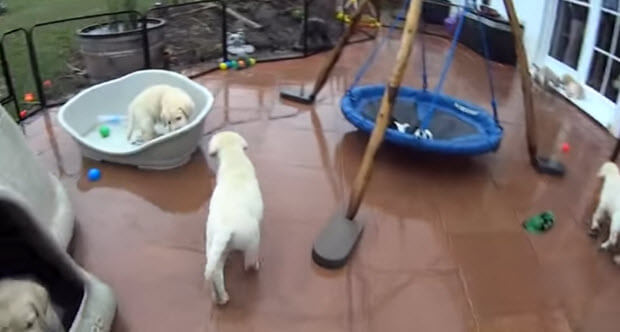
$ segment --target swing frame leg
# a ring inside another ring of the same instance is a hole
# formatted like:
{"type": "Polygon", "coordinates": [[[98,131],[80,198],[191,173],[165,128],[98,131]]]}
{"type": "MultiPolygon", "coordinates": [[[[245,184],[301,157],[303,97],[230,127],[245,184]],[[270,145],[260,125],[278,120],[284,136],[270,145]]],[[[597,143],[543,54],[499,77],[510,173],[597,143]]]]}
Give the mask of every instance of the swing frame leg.
{"type": "Polygon", "coordinates": [[[530,164],[540,173],[558,176],[564,175],[565,171],[565,166],[560,162],[552,158],[538,155],[536,119],[534,109],[532,90],[532,81],[529,69],[529,64],[523,41],[523,33],[519,23],[518,17],[512,0],[502,0],[506,9],[514,38],[515,49],[517,57],[519,74],[520,74],[525,113],[526,135],[530,164]]]}
{"type": "Polygon", "coordinates": [[[353,32],[357,26],[362,16],[362,12],[367,6],[370,0],[362,0],[352,17],[350,26],[348,25],[336,46],[332,51],[327,61],[325,62],[318,75],[313,88],[310,94],[305,94],[303,88],[283,88],[280,92],[280,96],[285,99],[304,104],[310,104],[314,103],[316,97],[326,82],[335,65],[339,59],[342,52],[353,32]]]}
{"type": "Polygon", "coordinates": [[[321,232],[315,241],[312,253],[313,260],[320,266],[327,268],[339,268],[345,265],[360,237],[363,229],[363,224],[354,220],[359,208],[371,176],[375,156],[384,138],[385,132],[389,124],[395,100],[404,75],[408,60],[412,51],[412,45],[417,31],[422,5],[422,0],[412,0],[407,11],[406,21],[391,78],[385,89],[377,119],[359,169],[353,184],[346,215],[335,215],[321,232]]]}

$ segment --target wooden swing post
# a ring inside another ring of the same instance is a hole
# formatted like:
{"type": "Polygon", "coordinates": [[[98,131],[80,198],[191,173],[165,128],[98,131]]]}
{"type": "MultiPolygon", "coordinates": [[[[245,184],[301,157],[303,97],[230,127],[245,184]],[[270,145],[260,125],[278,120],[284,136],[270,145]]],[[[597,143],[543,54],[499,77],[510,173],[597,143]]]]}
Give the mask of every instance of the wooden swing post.
{"type": "Polygon", "coordinates": [[[312,104],[326,82],[330,74],[341,55],[342,52],[348,41],[361,19],[363,11],[367,6],[370,0],[361,0],[358,8],[351,18],[351,22],[346,28],[337,44],[320,70],[312,90],[307,96],[301,91],[291,91],[287,89],[281,91],[280,96],[286,99],[306,104],[312,104]]]}
{"type": "Polygon", "coordinates": [[[406,18],[406,22],[403,31],[400,48],[397,54],[396,61],[390,80],[386,86],[377,117],[369,142],[366,148],[360,168],[354,181],[346,216],[349,219],[353,219],[357,213],[370,178],[375,156],[384,138],[385,132],[389,124],[395,100],[404,75],[411,52],[413,43],[417,32],[419,20],[421,13],[422,0],[413,0],[410,5],[406,18]]]}
{"type": "Polygon", "coordinates": [[[562,176],[565,172],[565,168],[563,164],[558,161],[548,157],[538,155],[538,140],[537,129],[532,89],[532,81],[529,69],[529,64],[526,51],[523,42],[523,32],[518,19],[514,5],[513,0],[503,0],[508,16],[509,21],[514,38],[515,51],[517,56],[517,68],[520,75],[521,83],[521,88],[523,96],[525,114],[526,136],[529,159],[531,164],[538,172],[558,176],[562,176]]]}
{"type": "Polygon", "coordinates": [[[369,181],[376,153],[382,142],[392,111],[393,106],[405,71],[415,35],[417,31],[421,10],[422,0],[412,0],[408,12],[399,50],[391,78],[385,89],[377,119],[355,180],[353,186],[346,215],[336,214],[321,231],[314,243],[312,254],[313,260],[319,265],[326,268],[338,268],[345,265],[361,235],[364,224],[353,220],[358,210],[369,181]]]}

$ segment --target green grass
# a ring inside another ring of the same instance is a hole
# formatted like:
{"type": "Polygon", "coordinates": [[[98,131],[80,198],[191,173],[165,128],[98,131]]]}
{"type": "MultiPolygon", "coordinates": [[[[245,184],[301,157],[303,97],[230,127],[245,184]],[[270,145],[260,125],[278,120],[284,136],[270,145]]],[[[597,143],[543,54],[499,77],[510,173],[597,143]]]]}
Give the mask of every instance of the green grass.
{"type": "MultiPolygon", "coordinates": [[[[5,32],[15,28],[23,28],[28,29],[36,23],[93,14],[104,13],[108,11],[106,0],[8,0],[8,12],[0,16],[0,32],[5,32]]],[[[79,28],[93,23],[104,22],[106,18],[77,21],[40,28],[35,32],[34,37],[42,80],[52,79],[53,89],[62,89],[62,83],[55,84],[55,78],[62,76],[68,72],[67,62],[76,49],[76,32],[79,28]]],[[[7,37],[4,44],[17,96],[23,105],[23,95],[27,92],[36,92],[35,86],[29,62],[27,48],[23,34],[18,33],[7,37]]],[[[144,12],[153,4],[155,0],[138,0],[138,11],[144,12]]],[[[5,97],[7,95],[3,77],[0,80],[0,96],[5,97]]],[[[24,105],[26,109],[35,105],[24,105]]]]}

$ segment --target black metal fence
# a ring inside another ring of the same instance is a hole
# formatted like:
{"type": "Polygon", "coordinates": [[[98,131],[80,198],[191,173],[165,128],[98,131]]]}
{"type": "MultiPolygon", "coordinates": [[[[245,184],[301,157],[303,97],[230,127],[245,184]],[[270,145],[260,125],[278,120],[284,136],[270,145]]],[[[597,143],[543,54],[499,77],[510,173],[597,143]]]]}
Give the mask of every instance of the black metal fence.
{"type": "MultiPolygon", "coordinates": [[[[244,3],[233,4],[220,0],[200,0],[176,4],[155,6],[143,14],[135,11],[114,12],[68,18],[39,23],[27,28],[18,28],[4,33],[0,39],[0,104],[9,105],[18,121],[24,120],[44,108],[60,105],[78,91],[99,81],[93,80],[85,65],[86,59],[78,43],[77,31],[85,26],[108,23],[120,17],[132,17],[138,25],[137,33],[141,34],[142,69],[160,67],[158,56],[164,57],[163,68],[180,72],[191,78],[217,70],[220,62],[229,60],[227,37],[242,25],[256,27],[246,33],[246,39],[257,49],[252,55],[258,62],[302,58],[325,50],[331,47],[313,48],[309,41],[309,32],[313,23],[311,18],[325,15],[323,8],[315,8],[312,0],[300,0],[286,15],[269,13],[272,8],[250,8],[244,3]],[[165,37],[165,48],[163,56],[152,49],[157,41],[149,40],[149,21],[158,18],[166,20],[165,37]]],[[[325,19],[329,35],[333,41],[344,31],[344,23],[331,19],[325,19]]],[[[360,42],[375,38],[374,34],[365,32],[351,42],[360,42]]],[[[288,9],[277,8],[283,12],[288,9]]]]}

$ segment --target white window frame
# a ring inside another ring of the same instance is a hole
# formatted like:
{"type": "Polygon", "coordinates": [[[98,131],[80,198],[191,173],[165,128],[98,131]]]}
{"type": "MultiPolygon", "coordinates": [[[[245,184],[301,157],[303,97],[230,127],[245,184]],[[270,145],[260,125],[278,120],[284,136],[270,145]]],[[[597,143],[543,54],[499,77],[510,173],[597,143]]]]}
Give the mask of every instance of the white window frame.
{"type": "MultiPolygon", "coordinates": [[[[592,0],[588,3],[581,0],[550,0],[545,3],[545,20],[537,46],[534,62],[539,66],[547,66],[560,76],[568,74],[575,78],[584,88],[584,98],[580,100],[568,98],[574,104],[598,122],[610,130],[615,137],[620,137],[620,97],[614,103],[585,83],[588,75],[593,57],[601,12],[604,11],[620,17],[618,13],[602,8],[603,0],[592,0]],[[557,10],[560,1],[570,2],[588,7],[588,14],[577,70],[548,55],[551,45],[557,10]]],[[[620,32],[620,19],[618,19],[614,27],[611,51],[615,50],[620,32]]],[[[607,61],[620,60],[620,58],[608,52],[600,50],[604,55],[611,55],[607,61]]],[[[610,83],[604,74],[603,88],[610,83]]],[[[611,71],[611,66],[606,66],[606,72],[611,71]]]]}

